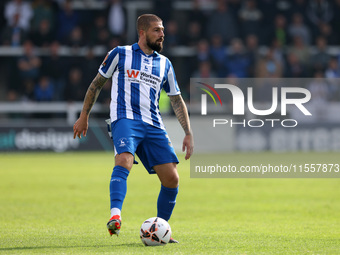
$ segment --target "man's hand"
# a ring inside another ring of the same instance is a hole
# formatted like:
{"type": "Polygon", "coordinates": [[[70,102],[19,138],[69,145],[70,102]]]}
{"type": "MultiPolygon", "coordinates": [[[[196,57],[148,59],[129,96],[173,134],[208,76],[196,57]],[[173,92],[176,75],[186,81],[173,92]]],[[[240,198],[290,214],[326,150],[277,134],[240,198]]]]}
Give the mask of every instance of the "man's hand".
{"type": "Polygon", "coordinates": [[[183,142],[182,151],[184,152],[186,149],[186,154],[185,158],[186,160],[190,158],[193,152],[194,145],[193,140],[193,135],[191,134],[187,134],[184,138],[183,142]]]}
{"type": "Polygon", "coordinates": [[[79,118],[75,123],[73,127],[74,133],[74,139],[78,136],[81,140],[81,135],[82,133],[84,138],[85,137],[88,129],[88,117],[81,114],[79,118]]]}

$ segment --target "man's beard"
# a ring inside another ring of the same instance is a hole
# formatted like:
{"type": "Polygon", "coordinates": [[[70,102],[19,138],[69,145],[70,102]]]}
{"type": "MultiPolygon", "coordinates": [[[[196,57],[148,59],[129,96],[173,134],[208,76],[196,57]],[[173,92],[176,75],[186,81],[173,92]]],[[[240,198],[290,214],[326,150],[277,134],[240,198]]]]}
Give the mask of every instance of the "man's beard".
{"type": "Polygon", "coordinates": [[[148,47],[153,50],[158,52],[159,54],[162,51],[163,47],[163,46],[162,42],[158,42],[157,44],[157,41],[153,42],[151,42],[151,41],[147,36],[146,38],[146,42],[148,47]]]}

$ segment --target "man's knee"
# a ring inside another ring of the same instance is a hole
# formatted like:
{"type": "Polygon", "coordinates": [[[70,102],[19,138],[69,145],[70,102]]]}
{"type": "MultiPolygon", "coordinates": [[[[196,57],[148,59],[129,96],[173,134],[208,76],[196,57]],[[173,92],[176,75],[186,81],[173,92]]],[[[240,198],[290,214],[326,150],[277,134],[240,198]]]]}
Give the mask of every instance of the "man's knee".
{"type": "Polygon", "coordinates": [[[121,166],[125,168],[130,171],[133,165],[134,160],[134,156],[131,153],[125,152],[124,153],[118,154],[115,157],[115,165],[121,166]]]}
{"type": "Polygon", "coordinates": [[[167,187],[168,188],[177,188],[179,185],[179,176],[177,170],[175,169],[174,171],[165,178],[162,179],[164,180],[161,180],[163,186],[167,187]]]}
{"type": "Polygon", "coordinates": [[[173,185],[173,189],[174,188],[178,187],[179,183],[179,176],[176,170],[173,175],[169,178],[171,180],[169,180],[171,184],[172,187],[173,185]]]}

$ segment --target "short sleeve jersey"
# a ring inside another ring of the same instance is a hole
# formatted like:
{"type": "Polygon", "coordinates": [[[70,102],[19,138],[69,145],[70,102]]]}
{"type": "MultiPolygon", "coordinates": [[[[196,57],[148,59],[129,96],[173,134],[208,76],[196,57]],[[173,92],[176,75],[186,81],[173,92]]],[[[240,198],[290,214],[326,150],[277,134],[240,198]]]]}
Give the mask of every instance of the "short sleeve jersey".
{"type": "Polygon", "coordinates": [[[148,56],[142,51],[137,43],[130,46],[120,46],[115,48],[109,52],[98,70],[101,75],[106,78],[112,78],[110,113],[111,122],[123,118],[141,120],[151,125],[164,129],[164,127],[159,109],[159,99],[162,88],[169,96],[181,94],[178,86],[174,70],[170,60],[164,56],[156,52],[148,56]]]}

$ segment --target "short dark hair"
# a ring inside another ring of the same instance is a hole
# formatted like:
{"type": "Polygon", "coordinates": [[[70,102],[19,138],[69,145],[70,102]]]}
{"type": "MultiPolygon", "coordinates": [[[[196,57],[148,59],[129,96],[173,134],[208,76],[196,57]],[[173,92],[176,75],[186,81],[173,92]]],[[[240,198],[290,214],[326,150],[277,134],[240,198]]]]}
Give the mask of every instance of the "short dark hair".
{"type": "Polygon", "coordinates": [[[137,18],[136,26],[138,35],[139,35],[139,31],[142,30],[147,31],[147,30],[149,27],[151,22],[162,22],[162,19],[157,16],[158,15],[150,14],[143,14],[137,18]]]}

